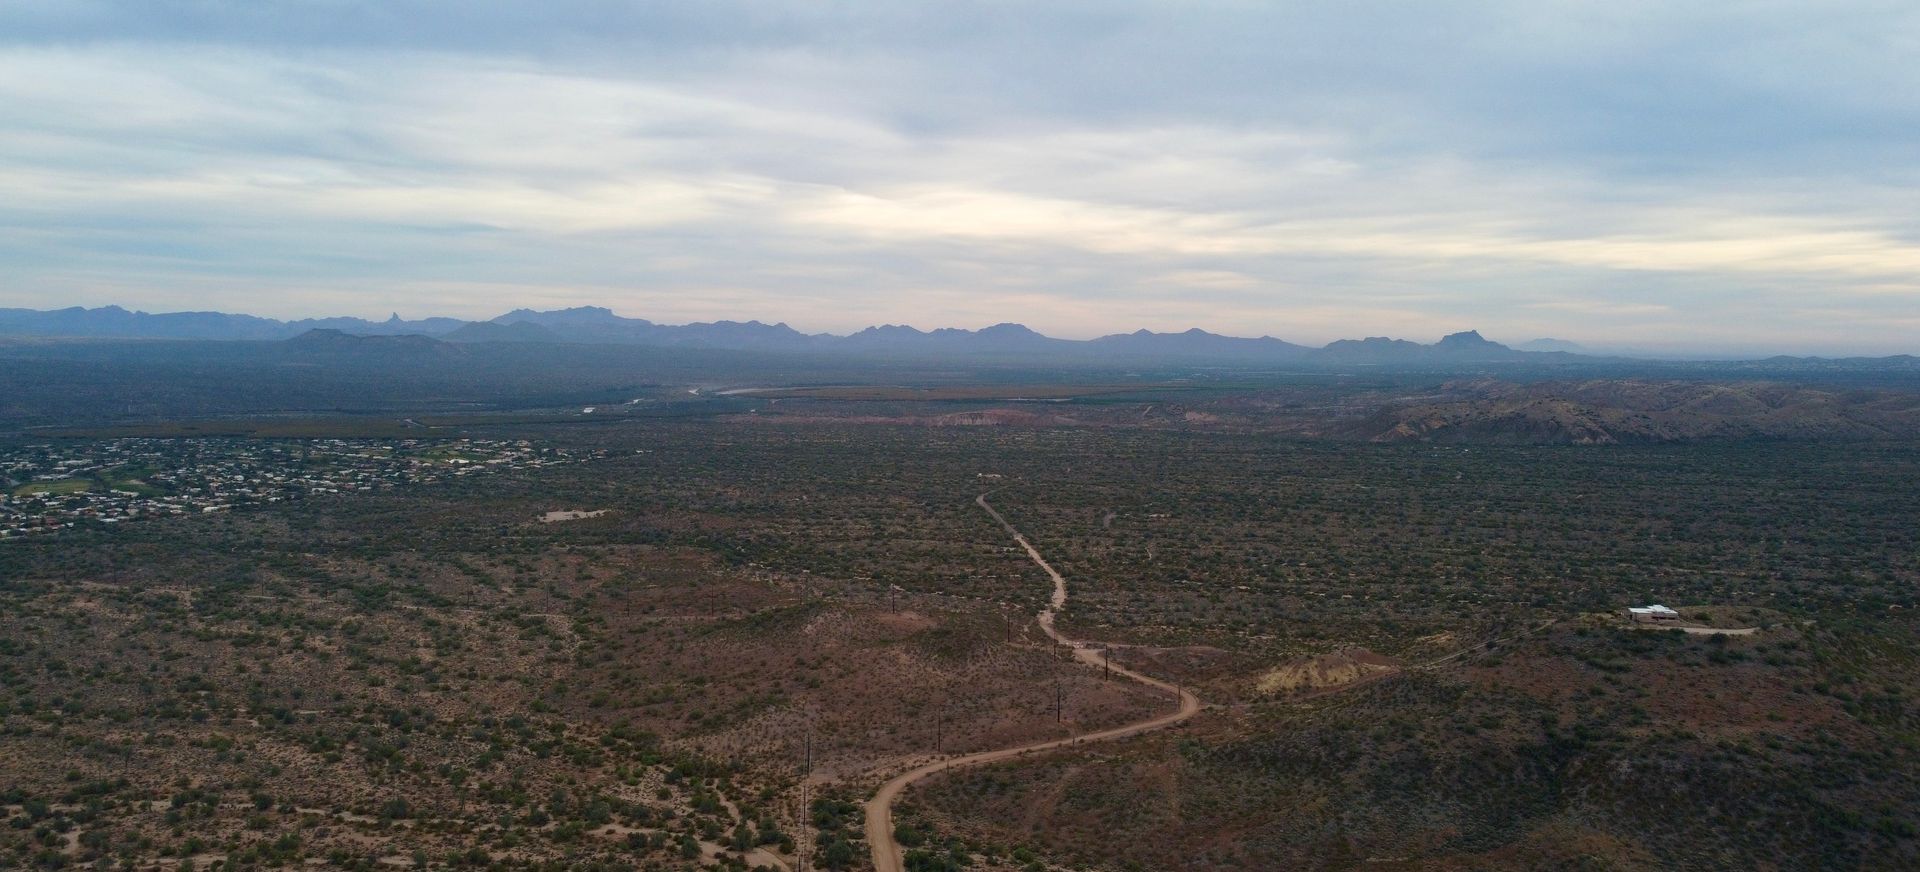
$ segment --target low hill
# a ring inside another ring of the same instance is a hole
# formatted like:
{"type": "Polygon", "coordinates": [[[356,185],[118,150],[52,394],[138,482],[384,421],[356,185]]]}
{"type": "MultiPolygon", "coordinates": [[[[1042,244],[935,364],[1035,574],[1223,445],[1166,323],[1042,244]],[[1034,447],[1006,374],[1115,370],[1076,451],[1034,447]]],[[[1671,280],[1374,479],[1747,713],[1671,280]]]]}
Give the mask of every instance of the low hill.
{"type": "Polygon", "coordinates": [[[1908,438],[1920,433],[1920,394],[1757,382],[1721,383],[1624,379],[1513,384],[1490,380],[1446,384],[1437,398],[1388,407],[1356,423],[1337,428],[1342,435],[1384,442],[1414,441],[1604,444],[1677,441],[1716,438],[1908,438]]]}
{"type": "Polygon", "coordinates": [[[281,346],[292,351],[363,355],[387,353],[418,354],[442,354],[459,352],[444,343],[429,337],[411,334],[397,335],[362,335],[346,333],[337,329],[317,328],[283,341],[281,346]]]}
{"type": "Polygon", "coordinates": [[[536,343],[548,343],[564,341],[554,330],[532,322],[501,323],[497,322],[475,322],[466,324],[442,337],[442,341],[469,343],[498,342],[536,343]]]}

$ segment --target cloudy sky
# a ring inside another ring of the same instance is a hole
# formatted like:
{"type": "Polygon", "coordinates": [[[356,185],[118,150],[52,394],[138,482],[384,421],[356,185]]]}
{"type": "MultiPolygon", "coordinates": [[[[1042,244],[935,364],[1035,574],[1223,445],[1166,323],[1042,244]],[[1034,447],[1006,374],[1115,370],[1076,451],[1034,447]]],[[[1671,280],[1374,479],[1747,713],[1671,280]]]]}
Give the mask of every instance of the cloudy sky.
{"type": "Polygon", "coordinates": [[[124,305],[153,311],[216,309],[285,317],[332,314],[489,317],[511,308],[597,304],[662,322],[751,317],[834,333],[882,322],[974,327],[1012,319],[1057,336],[1190,327],[1311,342],[1365,334],[1429,340],[1466,327],[1512,342],[1543,336],[1654,348],[1920,352],[1920,13],[1913,0],[1800,2],[1192,2],[651,2],[0,0],[0,306],[124,305]]]}

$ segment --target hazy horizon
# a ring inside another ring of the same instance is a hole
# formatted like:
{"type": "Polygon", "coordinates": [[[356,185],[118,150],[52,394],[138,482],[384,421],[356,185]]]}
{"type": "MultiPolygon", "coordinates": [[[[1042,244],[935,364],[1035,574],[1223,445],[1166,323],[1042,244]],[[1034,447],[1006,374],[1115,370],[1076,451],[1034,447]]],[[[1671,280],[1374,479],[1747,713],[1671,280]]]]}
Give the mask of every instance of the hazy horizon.
{"type": "Polygon", "coordinates": [[[754,319],[836,334],[884,323],[971,327],[1011,321],[1060,338],[1193,328],[1309,344],[1378,334],[1426,341],[1467,328],[1508,344],[1546,337],[1671,354],[1887,354],[1920,352],[1920,102],[1918,9],[1863,0],[1815,8],[1485,2],[1450,8],[1132,3],[913,10],[888,4],[639,6],[398,3],[216,9],[193,3],[22,3],[0,13],[0,307],[213,310],[277,317],[492,317],[510,309],[597,305],[664,323],[754,319]]]}
{"type": "MultiPolygon", "coordinates": [[[[1337,341],[1380,337],[1431,344],[1455,333],[1476,332],[1487,340],[1517,348],[1536,342],[1573,343],[1575,353],[1657,357],[1676,360],[1757,358],[1784,354],[1821,357],[1870,357],[1909,354],[1898,349],[1881,352],[1854,349],[1790,348],[1585,342],[1569,336],[1494,336],[1471,326],[1406,334],[1358,333],[1321,339],[1268,334],[1238,333],[1195,324],[1187,327],[1163,329],[1144,327],[1110,333],[1061,333],[1035,329],[1049,338],[1082,341],[1141,330],[1167,335],[1196,329],[1219,336],[1276,339],[1307,347],[1319,347],[1337,341]]],[[[753,322],[786,326],[806,335],[847,336],[870,328],[906,326],[925,332],[952,328],[973,331],[1010,323],[1033,329],[1032,325],[1006,321],[980,324],[890,323],[876,322],[848,328],[811,329],[791,320],[740,314],[695,321],[668,321],[585,302],[578,307],[605,309],[620,318],[641,319],[663,326],[680,326],[717,321],[753,322]]],[[[352,317],[379,324],[395,317],[408,323],[444,317],[471,322],[490,321],[525,307],[472,318],[433,312],[407,314],[394,310],[383,315],[356,313],[307,313],[283,317],[243,311],[193,310],[149,311],[119,305],[124,311],[153,315],[220,314],[260,317],[290,323],[352,317]]],[[[109,308],[118,304],[107,304],[86,309],[109,308]]]]}

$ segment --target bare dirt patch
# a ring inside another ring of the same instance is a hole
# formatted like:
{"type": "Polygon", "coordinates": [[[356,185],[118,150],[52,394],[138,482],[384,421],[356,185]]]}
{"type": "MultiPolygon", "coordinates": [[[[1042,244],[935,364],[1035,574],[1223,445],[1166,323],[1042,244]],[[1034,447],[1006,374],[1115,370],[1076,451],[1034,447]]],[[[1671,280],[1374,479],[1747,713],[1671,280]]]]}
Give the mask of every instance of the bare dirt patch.
{"type": "Polygon", "coordinates": [[[874,615],[873,620],[889,630],[897,632],[910,633],[933,629],[938,626],[938,622],[913,610],[893,613],[881,613],[874,615]]]}
{"type": "Polygon", "coordinates": [[[563,510],[546,512],[541,518],[542,523],[552,523],[577,520],[598,517],[606,514],[610,510],[604,509],[596,510],[563,510]]]}
{"type": "Polygon", "coordinates": [[[1320,689],[1344,685],[1398,671],[1401,665],[1396,661],[1363,648],[1349,648],[1317,657],[1284,664],[1264,674],[1257,680],[1256,687],[1261,694],[1271,694],[1320,689]]]}

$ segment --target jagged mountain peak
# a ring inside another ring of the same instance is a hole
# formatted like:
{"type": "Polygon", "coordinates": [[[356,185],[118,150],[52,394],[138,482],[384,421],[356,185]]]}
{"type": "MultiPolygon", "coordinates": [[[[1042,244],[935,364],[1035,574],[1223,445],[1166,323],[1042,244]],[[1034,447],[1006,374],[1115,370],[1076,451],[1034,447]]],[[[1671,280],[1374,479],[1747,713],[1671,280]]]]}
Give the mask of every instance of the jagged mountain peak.
{"type": "Polygon", "coordinates": [[[1437,343],[1435,347],[1451,349],[1508,349],[1505,345],[1485,339],[1477,330],[1467,330],[1446,335],[1437,343]]]}

